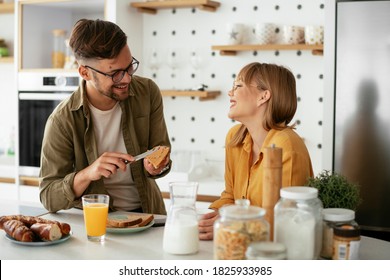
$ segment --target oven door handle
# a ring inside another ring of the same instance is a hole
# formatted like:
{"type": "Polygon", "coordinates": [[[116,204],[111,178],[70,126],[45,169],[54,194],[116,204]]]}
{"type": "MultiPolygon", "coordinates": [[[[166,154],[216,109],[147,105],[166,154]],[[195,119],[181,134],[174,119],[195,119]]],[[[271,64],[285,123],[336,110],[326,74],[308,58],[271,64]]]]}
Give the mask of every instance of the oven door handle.
{"type": "Polygon", "coordinates": [[[47,101],[54,100],[63,100],[71,95],[71,93],[43,93],[36,92],[38,93],[19,93],[19,100],[49,100],[47,101]]]}

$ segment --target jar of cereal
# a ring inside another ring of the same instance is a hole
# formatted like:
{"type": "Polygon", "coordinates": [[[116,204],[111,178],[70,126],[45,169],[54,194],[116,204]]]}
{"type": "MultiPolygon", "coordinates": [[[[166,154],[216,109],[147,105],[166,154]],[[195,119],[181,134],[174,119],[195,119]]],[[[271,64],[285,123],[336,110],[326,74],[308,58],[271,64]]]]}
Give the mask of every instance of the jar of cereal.
{"type": "Polygon", "coordinates": [[[262,207],[250,206],[249,200],[243,199],[236,201],[235,205],[230,205],[222,207],[219,211],[220,217],[214,224],[214,259],[219,260],[241,260],[245,259],[245,254],[250,243],[258,241],[269,241],[269,237],[270,227],[268,222],[264,219],[265,211],[262,207]]]}

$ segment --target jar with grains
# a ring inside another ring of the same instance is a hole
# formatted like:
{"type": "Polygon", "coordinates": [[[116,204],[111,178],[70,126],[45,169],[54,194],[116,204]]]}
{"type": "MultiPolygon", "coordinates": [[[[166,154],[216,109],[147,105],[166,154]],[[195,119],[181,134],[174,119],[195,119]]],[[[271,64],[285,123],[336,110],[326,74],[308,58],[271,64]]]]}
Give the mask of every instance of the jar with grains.
{"type": "Polygon", "coordinates": [[[219,209],[220,218],[214,222],[214,259],[219,260],[241,260],[245,259],[245,254],[248,247],[251,242],[260,241],[269,241],[269,235],[270,227],[268,222],[264,219],[265,211],[264,209],[256,206],[250,206],[249,200],[242,199],[240,200],[236,200],[235,205],[227,205],[219,209]]]}
{"type": "Polygon", "coordinates": [[[53,40],[52,61],[52,67],[55,68],[62,68],[64,67],[65,59],[65,37],[66,31],[61,29],[55,29],[52,31],[53,35],[53,40]]]}
{"type": "Polygon", "coordinates": [[[322,243],[322,203],[318,198],[318,189],[311,187],[288,187],[280,189],[281,198],[275,206],[274,213],[275,216],[274,221],[275,226],[274,231],[274,241],[284,244],[287,249],[287,259],[301,260],[314,259],[319,259],[322,243]]]}
{"type": "Polygon", "coordinates": [[[323,210],[323,237],[322,248],[320,256],[324,259],[332,259],[333,251],[333,232],[335,227],[344,224],[348,224],[354,226],[358,225],[354,220],[355,216],[355,212],[353,210],[341,208],[328,208],[323,210]]]}
{"type": "Polygon", "coordinates": [[[348,224],[341,224],[343,225],[338,225],[334,227],[333,240],[333,251],[332,260],[356,260],[358,259],[360,244],[360,230],[358,225],[348,224]]]}

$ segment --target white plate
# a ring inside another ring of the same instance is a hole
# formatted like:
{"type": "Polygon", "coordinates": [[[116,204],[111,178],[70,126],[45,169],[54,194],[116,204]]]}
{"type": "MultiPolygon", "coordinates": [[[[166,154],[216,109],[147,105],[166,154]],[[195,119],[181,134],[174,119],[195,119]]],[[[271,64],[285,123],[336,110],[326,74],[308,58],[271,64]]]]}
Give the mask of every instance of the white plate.
{"type": "Polygon", "coordinates": [[[71,231],[69,234],[65,236],[58,240],[52,241],[40,241],[26,242],[22,242],[15,239],[10,236],[11,235],[6,234],[5,237],[7,239],[12,242],[16,244],[28,246],[46,246],[53,245],[65,242],[66,241],[71,237],[72,233],[71,231]]]}
{"type": "MultiPolygon", "coordinates": [[[[106,228],[106,232],[111,233],[133,233],[143,231],[149,228],[154,225],[154,218],[150,223],[145,226],[141,227],[137,227],[119,228],[114,228],[108,227],[106,228]]],[[[127,216],[125,215],[110,215],[110,217],[116,219],[127,218],[127,216]]]]}

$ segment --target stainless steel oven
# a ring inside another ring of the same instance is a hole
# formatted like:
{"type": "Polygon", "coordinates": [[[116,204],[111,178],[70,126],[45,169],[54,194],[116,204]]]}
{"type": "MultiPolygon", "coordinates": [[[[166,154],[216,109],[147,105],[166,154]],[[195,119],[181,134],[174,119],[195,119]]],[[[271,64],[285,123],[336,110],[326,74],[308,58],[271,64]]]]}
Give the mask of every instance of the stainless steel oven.
{"type": "Polygon", "coordinates": [[[26,176],[38,176],[39,172],[41,148],[44,130],[46,122],[49,116],[59,103],[70,95],[78,86],[80,79],[78,73],[69,72],[63,73],[49,73],[19,72],[18,79],[19,132],[19,174],[26,176]]]}

